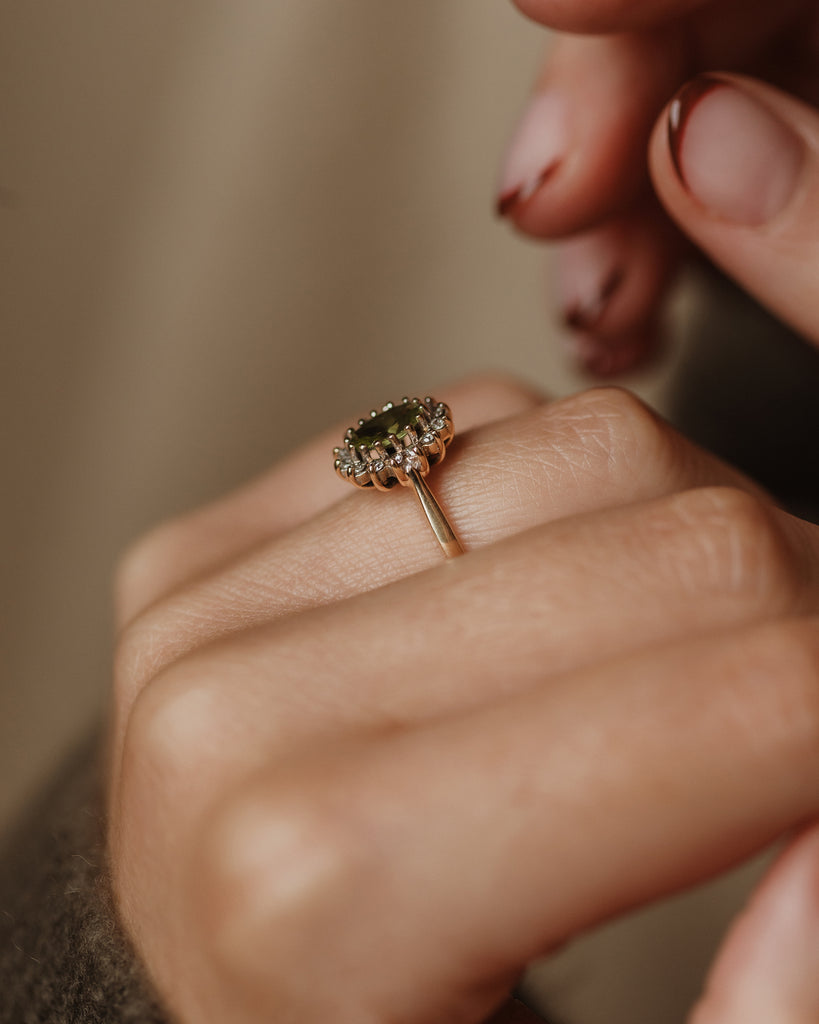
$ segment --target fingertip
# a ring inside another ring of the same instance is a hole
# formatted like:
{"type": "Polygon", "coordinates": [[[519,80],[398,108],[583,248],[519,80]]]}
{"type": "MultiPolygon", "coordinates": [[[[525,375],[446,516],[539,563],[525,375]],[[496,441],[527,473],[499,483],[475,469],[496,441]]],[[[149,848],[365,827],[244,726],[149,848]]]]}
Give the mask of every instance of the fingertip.
{"type": "Polygon", "coordinates": [[[656,194],[670,216],[701,250],[756,299],[805,336],[819,342],[819,307],[816,289],[816,225],[819,214],[819,114],[814,108],[758,80],[720,72],[687,83],[665,108],[654,127],[649,148],[649,163],[656,194]]]}
{"type": "Polygon", "coordinates": [[[661,314],[665,296],[678,264],[681,250],[680,237],[656,203],[649,200],[625,215],[559,246],[557,262],[557,301],[560,319],[567,332],[566,342],[579,368],[595,377],[611,377],[646,365],[657,352],[662,331],[661,314]]]}
{"type": "Polygon", "coordinates": [[[495,210],[522,232],[533,237],[561,238],[589,229],[632,205],[648,186],[645,149],[658,108],[681,79],[685,60],[684,44],[675,36],[659,30],[597,37],[562,37],[552,49],[546,68],[513,133],[499,174],[495,210]]]}
{"type": "Polygon", "coordinates": [[[694,1010],[689,1024],[761,1024],[773,1021],[801,1024],[819,1019],[819,827],[813,826],[793,841],[774,864],[745,911],[735,923],[724,943],[709,977],[704,994],[694,1010]]]}
{"type": "Polygon", "coordinates": [[[769,223],[787,206],[794,194],[804,160],[804,143],[794,128],[757,94],[741,85],[741,80],[714,74],[702,74],[686,83],[669,103],[664,116],[666,160],[660,167],[673,172],[675,182],[700,209],[701,214],[732,224],[754,228],[769,223]]]}
{"type": "Polygon", "coordinates": [[[524,217],[532,199],[552,180],[571,146],[571,99],[559,89],[550,88],[535,93],[527,104],[509,143],[501,169],[497,188],[496,211],[499,216],[508,217],[517,223],[524,217]]]}

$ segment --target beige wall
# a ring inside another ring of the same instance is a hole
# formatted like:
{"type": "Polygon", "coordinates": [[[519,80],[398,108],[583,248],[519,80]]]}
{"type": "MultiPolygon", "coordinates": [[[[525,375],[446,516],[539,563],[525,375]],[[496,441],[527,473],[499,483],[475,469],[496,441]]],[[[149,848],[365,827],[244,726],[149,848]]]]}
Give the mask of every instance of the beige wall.
{"type": "MultiPolygon", "coordinates": [[[[493,220],[490,212],[497,156],[530,81],[543,38],[502,0],[343,0],[146,0],[43,2],[4,4],[0,37],[0,242],[3,258],[0,322],[2,438],[2,683],[0,701],[0,816],[8,813],[103,703],[109,676],[109,580],[116,553],[152,521],[215,495],[263,466],[316,427],[409,390],[425,391],[466,371],[494,366],[517,372],[558,393],[577,387],[557,347],[545,304],[546,277],[540,253],[493,220]]],[[[632,1020],[634,1008],[601,1011],[583,1010],[587,1020],[632,1020]]],[[[644,967],[639,945],[630,969],[605,953],[621,981],[644,967]]]]}
{"type": "Polygon", "coordinates": [[[2,243],[5,252],[0,330],[2,342],[4,613],[0,812],[97,706],[108,676],[108,580],[120,546],[151,522],[221,491],[267,463],[305,434],[304,405],[317,426],[408,389],[425,389],[473,367],[501,364],[550,380],[553,360],[540,300],[540,259],[489,217],[494,165],[509,121],[526,86],[540,40],[507,5],[466,2],[385,4],[380,0],[293,0],[119,3],[74,0],[8,5],[0,43],[2,243]]]}

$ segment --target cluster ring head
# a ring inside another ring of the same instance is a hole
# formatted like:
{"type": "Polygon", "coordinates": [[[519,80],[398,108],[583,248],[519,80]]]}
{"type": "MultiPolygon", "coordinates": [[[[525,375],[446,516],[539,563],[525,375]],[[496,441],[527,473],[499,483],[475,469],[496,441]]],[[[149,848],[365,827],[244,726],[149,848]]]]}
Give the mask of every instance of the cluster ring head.
{"type": "Polygon", "coordinates": [[[443,459],[454,432],[450,408],[428,396],[423,399],[404,397],[400,403],[389,402],[379,410],[372,410],[368,418],[359,420],[357,427],[351,427],[346,433],[343,445],[333,449],[335,471],[340,477],[360,487],[375,487],[381,490],[389,490],[397,484],[411,485],[413,475],[424,477],[431,467],[443,459]]]}

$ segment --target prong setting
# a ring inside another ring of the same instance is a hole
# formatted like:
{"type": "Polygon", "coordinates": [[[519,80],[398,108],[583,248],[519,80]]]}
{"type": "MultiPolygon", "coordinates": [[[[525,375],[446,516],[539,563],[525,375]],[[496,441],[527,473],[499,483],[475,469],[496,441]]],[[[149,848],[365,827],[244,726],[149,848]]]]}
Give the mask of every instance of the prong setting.
{"type": "Polygon", "coordinates": [[[340,477],[360,487],[374,487],[380,490],[389,490],[397,484],[408,486],[412,484],[412,475],[424,477],[431,467],[442,460],[454,435],[451,413],[448,406],[429,397],[422,399],[405,397],[401,403],[386,402],[380,413],[373,409],[368,420],[360,419],[357,427],[346,430],[342,447],[333,448],[334,467],[340,477]]]}

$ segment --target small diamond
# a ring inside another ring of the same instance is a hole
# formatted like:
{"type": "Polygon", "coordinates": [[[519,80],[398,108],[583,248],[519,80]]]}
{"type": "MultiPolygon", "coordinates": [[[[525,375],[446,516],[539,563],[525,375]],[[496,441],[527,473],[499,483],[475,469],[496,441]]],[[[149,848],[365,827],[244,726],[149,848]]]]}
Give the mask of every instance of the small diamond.
{"type": "Polygon", "coordinates": [[[405,472],[409,472],[412,470],[421,470],[421,460],[418,452],[413,449],[408,449],[403,456],[403,467],[405,472]]]}
{"type": "Polygon", "coordinates": [[[446,425],[446,420],[442,416],[438,416],[432,420],[431,424],[432,428],[436,431],[440,431],[445,429],[446,425]]]}

